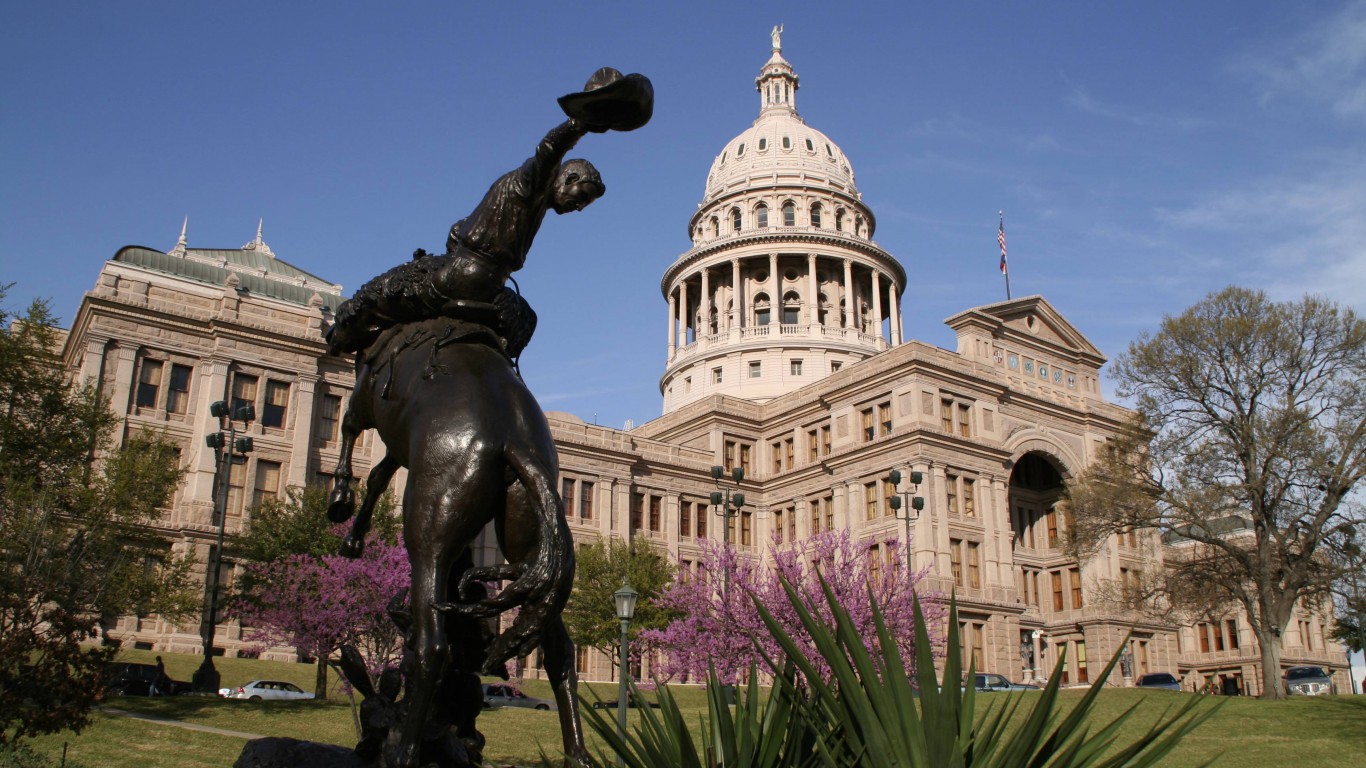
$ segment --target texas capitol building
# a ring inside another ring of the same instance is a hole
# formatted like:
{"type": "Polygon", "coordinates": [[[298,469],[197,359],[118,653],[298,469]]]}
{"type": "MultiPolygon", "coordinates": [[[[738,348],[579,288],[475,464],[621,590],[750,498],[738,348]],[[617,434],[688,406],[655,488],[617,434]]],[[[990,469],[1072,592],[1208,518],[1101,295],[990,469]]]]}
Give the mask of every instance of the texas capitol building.
{"type": "MultiPolygon", "coordinates": [[[[851,161],[833,140],[807,124],[797,111],[798,77],[776,42],[757,79],[759,118],[723,146],[707,173],[703,199],[688,223],[692,245],[666,268],[661,284],[668,353],[661,379],[663,416],[627,431],[593,425],[566,413],[548,413],[562,465],[561,489],[574,537],[637,537],[659,546],[684,569],[697,569],[703,540],[723,538],[723,519],[710,504],[713,466],[743,467],[746,504],[731,522],[739,551],[760,559],[822,531],[848,529],[878,567],[892,567],[893,547],[906,536],[905,509],[893,511],[889,498],[909,493],[925,500],[909,525],[915,568],[928,568],[927,588],[957,595],[965,658],[1014,680],[1038,680],[1067,649],[1066,683],[1089,684],[1129,632],[1133,675],[1172,671],[1192,686],[1211,680],[1255,695],[1260,689],[1256,641],[1238,610],[1181,628],[1126,611],[1110,598],[1139,573],[1160,568],[1169,546],[1150,530],[1117,537],[1084,563],[1069,558],[1062,546],[1068,523],[1055,508],[1066,484],[1095,458],[1131,412],[1105,401],[1099,383],[1105,356],[1043,296],[1032,296],[966,309],[945,321],[956,333],[956,349],[945,350],[905,337],[899,310],[908,274],[875,240],[876,216],[859,194],[851,161]]],[[[191,248],[184,232],[170,252],[128,245],[105,263],[73,322],[62,357],[73,378],[99,385],[125,419],[125,434],[146,427],[166,430],[179,443],[188,475],[157,528],[169,550],[207,564],[218,533],[212,514],[214,454],[203,438],[219,429],[208,403],[218,400],[255,403],[254,452],[231,470],[222,582],[235,576],[231,539],[257,502],[290,486],[329,484],[337,456],[341,410],[353,383],[352,360],[326,355],[323,336],[344,289],[276,257],[258,231],[242,248],[191,248]]],[[[202,653],[199,623],[174,624],[151,614],[106,621],[107,634],[139,648],[202,653]]],[[[1330,665],[1347,690],[1342,654],[1325,639],[1326,616],[1301,610],[1284,637],[1284,663],[1330,665]]],[[[590,681],[615,678],[611,658],[580,648],[580,673],[590,681]]],[[[214,643],[230,656],[249,650],[240,625],[220,624],[214,643]]],[[[378,460],[379,441],[372,431],[356,447],[357,478],[378,460]]],[[[536,660],[528,658],[524,675],[538,676],[536,660]]]]}

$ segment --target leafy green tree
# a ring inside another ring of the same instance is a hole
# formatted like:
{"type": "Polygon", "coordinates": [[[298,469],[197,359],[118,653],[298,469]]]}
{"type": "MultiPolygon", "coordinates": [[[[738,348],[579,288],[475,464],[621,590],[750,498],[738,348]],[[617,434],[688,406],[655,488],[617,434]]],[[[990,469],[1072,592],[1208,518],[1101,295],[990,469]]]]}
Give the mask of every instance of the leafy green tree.
{"type": "Polygon", "coordinates": [[[666,587],[673,582],[675,572],[665,555],[646,543],[628,543],[616,538],[598,540],[577,549],[574,589],[563,613],[567,628],[576,645],[594,647],[616,660],[619,655],[620,623],[616,616],[613,593],[626,582],[639,593],[635,615],[631,622],[630,631],[633,645],[641,632],[648,630],[663,630],[672,618],[672,613],[658,606],[657,599],[666,587]]]}
{"type": "Polygon", "coordinates": [[[117,447],[113,440],[119,421],[92,387],[67,387],[56,354],[60,337],[46,303],[36,301],[22,317],[14,320],[0,307],[0,506],[0,652],[0,744],[85,725],[101,692],[100,675],[116,648],[88,644],[97,634],[101,618],[135,613],[159,613],[172,619],[191,615],[200,607],[186,560],[173,558],[167,544],[151,530],[182,478],[175,447],[163,434],[134,433],[117,447]]]}
{"type": "Polygon", "coordinates": [[[1121,396],[1134,398],[1140,420],[1068,488],[1076,521],[1072,538],[1078,551],[1095,550],[1115,534],[1134,529],[1154,529],[1181,543],[1147,592],[1159,603],[1194,614],[1242,608],[1256,636],[1261,656],[1264,699],[1286,696],[1280,674],[1281,637],[1302,597],[1318,602],[1342,574],[1341,544],[1364,527],[1358,486],[1366,472],[1366,323],[1351,310],[1314,297],[1275,303],[1261,292],[1232,287],[1209,296],[1178,316],[1164,318],[1158,333],[1138,338],[1112,370],[1121,396]]]}

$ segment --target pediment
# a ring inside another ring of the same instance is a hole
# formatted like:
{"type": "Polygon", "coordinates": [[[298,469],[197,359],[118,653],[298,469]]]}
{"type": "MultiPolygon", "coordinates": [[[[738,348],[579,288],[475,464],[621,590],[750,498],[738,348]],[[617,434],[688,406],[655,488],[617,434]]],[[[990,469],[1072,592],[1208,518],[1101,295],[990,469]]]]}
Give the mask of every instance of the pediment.
{"type": "Polygon", "coordinates": [[[945,323],[960,334],[973,328],[987,331],[994,339],[1023,347],[1047,351],[1059,356],[1089,362],[1098,368],[1106,359],[1103,353],[1042,296],[1034,295],[970,309],[946,319],[945,323]]]}

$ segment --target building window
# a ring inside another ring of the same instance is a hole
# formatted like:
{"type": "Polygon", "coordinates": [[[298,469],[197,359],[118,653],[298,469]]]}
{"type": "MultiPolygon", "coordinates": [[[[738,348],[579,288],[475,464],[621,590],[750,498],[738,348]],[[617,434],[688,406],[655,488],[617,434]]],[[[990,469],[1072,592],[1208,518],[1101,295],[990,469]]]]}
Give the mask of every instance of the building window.
{"type": "Polygon", "coordinates": [[[692,538],[692,523],[694,507],[693,502],[689,501],[681,501],[679,518],[678,535],[682,538],[692,538]]]}
{"type": "Polygon", "coordinates": [[[893,432],[893,423],[892,410],[890,402],[877,405],[878,415],[878,421],[880,430],[880,434],[884,436],[889,435],[893,432]]]}
{"type": "Polygon", "coordinates": [[[338,440],[338,430],[340,421],[341,403],[341,397],[334,395],[324,395],[320,401],[319,412],[319,437],[324,442],[332,442],[338,440]]]}
{"type": "Polygon", "coordinates": [[[784,468],[791,470],[795,463],[795,442],[794,438],[788,438],[783,441],[784,453],[784,468]]]}
{"type": "Polygon", "coordinates": [[[263,460],[257,460],[256,465],[256,472],[252,503],[252,507],[258,507],[266,498],[278,498],[281,469],[281,463],[263,460]]]}
{"type": "Polygon", "coordinates": [[[1236,620],[1229,619],[1225,621],[1225,628],[1228,641],[1228,647],[1232,650],[1236,650],[1240,648],[1237,623],[1236,620]]]}
{"type": "Polygon", "coordinates": [[[787,518],[788,510],[780,508],[774,510],[773,514],[774,518],[774,537],[779,544],[783,543],[785,530],[785,521],[787,518]]]}
{"type": "Polygon", "coordinates": [[[739,516],[741,527],[739,540],[741,546],[747,548],[752,546],[752,512],[747,510],[742,510],[739,516]]]}
{"type": "Polygon", "coordinates": [[[713,384],[721,384],[723,381],[723,371],[722,367],[712,368],[712,378],[713,384]]]}
{"type": "Polygon", "coordinates": [[[980,571],[980,544],[977,542],[966,542],[968,567],[968,581],[967,585],[971,588],[977,589],[981,587],[980,571]]]}
{"type": "Polygon", "coordinates": [[[782,207],[782,214],[783,226],[787,227],[791,227],[795,226],[795,205],[791,202],[785,202],[782,207]]]}
{"type": "Polygon", "coordinates": [[[764,228],[768,227],[768,209],[766,205],[761,203],[755,208],[756,220],[756,226],[759,228],[764,228]]]}
{"type": "Polygon", "coordinates": [[[954,583],[960,587],[965,586],[962,558],[962,540],[956,539],[950,539],[949,551],[950,550],[951,573],[954,583]]]}
{"type": "Polygon", "coordinates": [[[1060,611],[1064,610],[1063,582],[1061,571],[1054,571],[1050,573],[1052,585],[1053,599],[1053,607],[1054,611],[1060,611]]]}
{"type": "Polygon", "coordinates": [[[1049,548],[1057,548],[1059,544],[1059,533],[1056,509],[1051,509],[1046,513],[1047,521],[1047,530],[1048,544],[1049,548]]]}
{"type": "Polygon", "coordinates": [[[657,533],[662,531],[662,498],[659,496],[651,495],[649,505],[649,531],[657,533]]]}
{"type": "Polygon", "coordinates": [[[866,520],[873,520],[877,518],[879,510],[878,497],[878,483],[875,481],[865,483],[865,502],[866,520]]]}
{"type": "Polygon", "coordinates": [[[595,484],[589,481],[579,480],[579,515],[582,520],[589,520],[593,519],[594,507],[593,503],[595,484]]]}
{"type": "Polygon", "coordinates": [[[771,444],[772,470],[775,474],[782,470],[782,445],[781,441],[776,441],[771,444]]]}
{"type": "Polygon", "coordinates": [[[1079,609],[1084,607],[1082,585],[1081,577],[1079,568],[1068,569],[1072,596],[1072,609],[1079,609]]]}
{"type": "Polygon", "coordinates": [[[289,394],[289,384],[269,379],[266,384],[265,399],[260,419],[263,427],[284,428],[289,394]]]}
{"type": "Polygon", "coordinates": [[[822,519],[821,498],[811,499],[808,503],[808,507],[810,515],[809,526],[809,534],[814,535],[819,534],[822,529],[822,519]]]}
{"type": "Polygon", "coordinates": [[[566,518],[570,518],[574,517],[576,496],[575,493],[575,480],[568,478],[562,478],[561,497],[566,518]]]}
{"type": "Polygon", "coordinates": [[[971,437],[971,410],[969,405],[960,403],[958,406],[958,426],[960,435],[964,437],[971,437]]]}
{"type": "Polygon", "coordinates": [[[820,428],[821,442],[821,447],[822,455],[829,455],[831,451],[831,428],[829,425],[825,425],[820,428]]]}
{"type": "Polygon", "coordinates": [[[1075,642],[1076,669],[1077,683],[1084,683],[1089,682],[1089,676],[1087,668],[1087,657],[1086,644],[1084,640],[1079,640],[1075,642]]]}
{"type": "Polygon", "coordinates": [[[953,427],[954,401],[950,399],[945,399],[941,401],[941,429],[945,432],[953,432],[953,427]]]}
{"type": "Polygon", "coordinates": [[[819,458],[819,446],[818,431],[814,429],[807,431],[807,459],[808,463],[815,463],[819,458]]]}
{"type": "Polygon", "coordinates": [[[790,361],[790,376],[798,377],[802,375],[802,360],[798,359],[794,359],[790,361]]]}
{"type": "Polygon", "coordinates": [[[742,218],[739,208],[732,208],[730,212],[731,223],[733,232],[737,233],[741,231],[742,225],[741,226],[742,218]]]}
{"type": "Polygon", "coordinates": [[[696,502],[694,506],[695,512],[695,535],[698,539],[706,538],[708,530],[708,520],[709,508],[702,502],[696,502]]]}
{"type": "Polygon", "coordinates": [[[631,503],[629,517],[629,522],[630,530],[637,531],[642,529],[643,515],[644,495],[637,493],[633,493],[631,497],[631,503]]]}
{"type": "Polygon", "coordinates": [[[226,512],[231,515],[239,517],[242,513],[242,507],[244,499],[245,479],[245,463],[239,464],[234,462],[230,466],[228,477],[228,482],[226,506],[226,512]]]}
{"type": "Polygon", "coordinates": [[[962,478],[962,498],[964,515],[968,517],[976,517],[975,500],[975,480],[968,478],[962,478]]]}
{"type": "Polygon", "coordinates": [[[766,150],[767,146],[767,138],[759,138],[758,150],[762,151],[766,150]]]}
{"type": "Polygon", "coordinates": [[[830,369],[831,373],[838,372],[841,368],[843,364],[839,361],[831,361],[830,365],[830,369]]]}
{"type": "Polygon", "coordinates": [[[252,375],[238,373],[234,376],[231,391],[231,412],[234,416],[241,407],[250,405],[254,407],[256,401],[258,378],[252,375]]]}
{"type": "Polygon", "coordinates": [[[135,403],[136,407],[152,409],[156,408],[160,390],[163,367],[163,363],[157,360],[143,359],[139,375],[135,403]]]}
{"type": "Polygon", "coordinates": [[[791,141],[789,136],[782,136],[782,143],[783,149],[791,149],[791,141]]]}
{"type": "Polygon", "coordinates": [[[749,378],[761,378],[761,361],[751,361],[749,364],[749,378]]]}
{"type": "Polygon", "coordinates": [[[745,143],[740,143],[737,148],[737,158],[743,156],[745,148],[745,143]]]}
{"type": "Polygon", "coordinates": [[[959,479],[957,475],[951,474],[946,474],[946,511],[950,514],[956,515],[959,514],[958,497],[957,491],[959,479]]]}
{"type": "Polygon", "coordinates": [[[182,414],[187,413],[189,401],[188,397],[192,368],[188,366],[177,364],[172,364],[168,385],[167,406],[167,413],[182,414]]]}
{"type": "Polygon", "coordinates": [[[876,434],[874,420],[874,410],[871,406],[861,411],[861,425],[863,441],[866,442],[873,440],[876,434]]]}
{"type": "Polygon", "coordinates": [[[821,228],[821,214],[822,210],[820,205],[818,203],[811,206],[810,216],[811,226],[815,228],[821,228]]]}

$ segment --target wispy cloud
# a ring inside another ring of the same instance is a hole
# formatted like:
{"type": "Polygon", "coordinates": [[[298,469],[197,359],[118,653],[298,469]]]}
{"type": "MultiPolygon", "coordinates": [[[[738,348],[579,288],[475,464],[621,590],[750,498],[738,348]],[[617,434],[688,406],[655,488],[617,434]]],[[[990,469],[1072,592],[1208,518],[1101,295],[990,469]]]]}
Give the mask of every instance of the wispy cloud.
{"type": "Polygon", "coordinates": [[[1158,220],[1175,227],[1220,232],[1227,236],[1229,251],[1237,253],[1235,261],[1241,273],[1262,275],[1258,282],[1274,287],[1273,292],[1287,297],[1304,293],[1317,293],[1360,308],[1366,298],[1366,157],[1334,155],[1301,172],[1262,179],[1256,183],[1214,193],[1184,209],[1157,211],[1158,220]]]}
{"type": "Polygon", "coordinates": [[[1064,99],[1068,105],[1086,114],[1145,129],[1181,133],[1193,131],[1207,127],[1210,123],[1206,119],[1183,115],[1172,115],[1147,111],[1125,105],[1102,101],[1094,97],[1083,87],[1064,78],[1070,88],[1064,99]]]}
{"type": "Polygon", "coordinates": [[[1261,100],[1265,104],[1285,94],[1304,95],[1327,106],[1338,116],[1351,119],[1366,118],[1366,0],[1352,0],[1335,13],[1314,23],[1279,46],[1260,47],[1239,60],[1235,66],[1253,73],[1263,81],[1261,100]]]}

